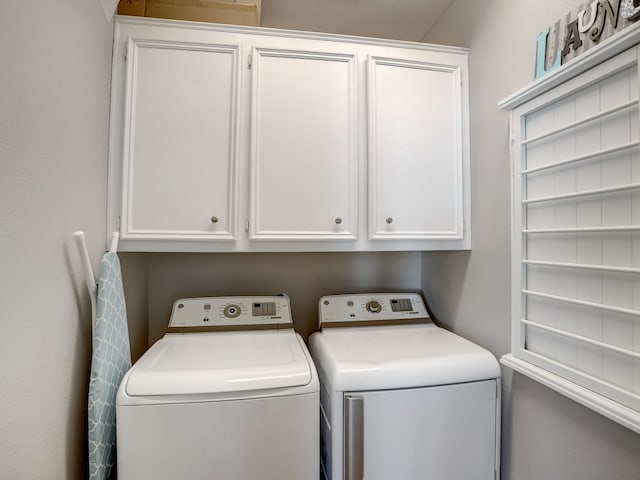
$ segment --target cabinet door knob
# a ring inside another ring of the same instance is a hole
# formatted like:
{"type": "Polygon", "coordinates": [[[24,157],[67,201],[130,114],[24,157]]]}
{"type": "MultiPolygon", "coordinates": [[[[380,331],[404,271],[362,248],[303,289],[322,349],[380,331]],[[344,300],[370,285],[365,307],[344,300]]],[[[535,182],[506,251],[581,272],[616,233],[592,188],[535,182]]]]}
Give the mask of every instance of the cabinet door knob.
{"type": "Polygon", "coordinates": [[[339,225],[340,224],[342,223],[342,219],[339,217],[338,216],[335,220],[335,223],[339,225]]]}
{"type": "Polygon", "coordinates": [[[391,224],[393,222],[393,218],[392,217],[388,217],[386,220],[387,225],[388,224],[391,224]]]}
{"type": "Polygon", "coordinates": [[[214,216],[211,217],[211,222],[215,224],[216,223],[219,221],[218,217],[214,216]]]}

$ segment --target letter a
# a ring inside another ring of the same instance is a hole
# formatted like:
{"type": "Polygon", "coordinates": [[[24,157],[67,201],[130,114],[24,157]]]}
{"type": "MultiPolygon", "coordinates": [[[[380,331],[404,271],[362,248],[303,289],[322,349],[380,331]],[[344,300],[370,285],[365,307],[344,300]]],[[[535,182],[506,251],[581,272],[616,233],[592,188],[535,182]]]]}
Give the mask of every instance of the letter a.
{"type": "Polygon", "coordinates": [[[574,51],[578,49],[583,43],[580,37],[578,26],[578,20],[576,19],[567,25],[567,32],[564,47],[562,51],[562,57],[568,55],[572,47],[574,51]]]}

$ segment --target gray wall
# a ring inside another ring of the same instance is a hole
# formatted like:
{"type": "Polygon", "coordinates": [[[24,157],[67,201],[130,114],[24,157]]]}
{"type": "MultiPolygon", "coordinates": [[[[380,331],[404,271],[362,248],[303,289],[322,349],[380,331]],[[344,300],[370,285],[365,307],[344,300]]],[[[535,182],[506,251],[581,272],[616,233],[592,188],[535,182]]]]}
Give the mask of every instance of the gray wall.
{"type": "MultiPolygon", "coordinates": [[[[576,0],[540,0],[533,2],[506,0],[456,0],[441,19],[425,36],[424,41],[470,47],[472,202],[472,252],[423,254],[423,287],[435,312],[450,328],[488,348],[498,357],[508,352],[510,347],[510,193],[508,135],[508,115],[497,108],[496,102],[533,81],[536,35],[582,3],[576,0]]],[[[504,382],[503,480],[573,479],[588,480],[640,479],[640,436],[524,377],[504,369],[504,382]]]]}
{"type": "Polygon", "coordinates": [[[109,91],[112,30],[97,1],[63,0],[52,2],[23,0],[1,2],[0,11],[0,349],[0,479],[61,479],[84,478],[86,451],[85,443],[86,401],[90,348],[90,313],[88,297],[83,284],[72,235],[75,230],[84,229],[88,237],[91,257],[97,261],[104,250],[104,240],[109,91]]]}
{"type": "MultiPolygon", "coordinates": [[[[0,203],[0,363],[0,479],[69,479],[85,477],[86,399],[90,349],[89,306],[71,233],[79,228],[86,232],[95,269],[105,247],[106,169],[112,24],[106,23],[98,1],[77,0],[2,2],[0,9],[0,203]]],[[[500,355],[508,350],[508,164],[506,115],[495,108],[496,101],[529,82],[533,74],[533,49],[536,34],[574,6],[574,2],[551,0],[532,2],[457,0],[426,40],[472,47],[472,135],[474,242],[472,253],[253,254],[169,255],[122,254],[134,359],[161,333],[172,299],[185,295],[289,292],[298,328],[306,335],[315,327],[317,298],[322,294],[373,290],[424,289],[430,303],[449,326],[500,355]]],[[[638,478],[640,437],[518,375],[505,391],[511,402],[504,415],[507,420],[505,479],[625,479],[638,478]]]]}
{"type": "Polygon", "coordinates": [[[149,340],[151,344],[165,333],[173,301],[182,297],[228,295],[267,295],[286,293],[290,297],[295,328],[304,338],[317,329],[317,315],[318,301],[321,295],[378,291],[420,291],[421,273],[421,262],[420,253],[412,252],[363,252],[359,253],[283,253],[221,254],[147,254],[149,282],[149,340]]]}

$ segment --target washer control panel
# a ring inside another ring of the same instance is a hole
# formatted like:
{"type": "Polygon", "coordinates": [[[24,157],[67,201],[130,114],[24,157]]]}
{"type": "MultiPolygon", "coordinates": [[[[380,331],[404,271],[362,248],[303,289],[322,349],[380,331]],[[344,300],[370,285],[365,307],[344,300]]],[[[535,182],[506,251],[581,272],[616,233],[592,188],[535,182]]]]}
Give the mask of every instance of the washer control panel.
{"type": "Polygon", "coordinates": [[[174,302],[170,321],[169,328],[208,327],[235,327],[275,325],[285,327],[293,327],[289,298],[285,296],[236,296],[234,297],[217,297],[183,298],[174,302]]]}
{"type": "Polygon", "coordinates": [[[322,297],[319,302],[319,314],[320,324],[333,324],[349,322],[375,322],[379,321],[392,322],[396,321],[399,323],[408,319],[428,320],[429,316],[424,302],[421,296],[415,293],[373,293],[369,294],[335,295],[322,297]]]}

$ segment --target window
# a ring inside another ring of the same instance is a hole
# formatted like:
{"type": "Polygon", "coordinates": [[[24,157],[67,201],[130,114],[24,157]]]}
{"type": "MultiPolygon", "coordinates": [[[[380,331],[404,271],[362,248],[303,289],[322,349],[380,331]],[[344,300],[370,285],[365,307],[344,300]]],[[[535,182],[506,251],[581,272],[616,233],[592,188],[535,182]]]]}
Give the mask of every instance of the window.
{"type": "Polygon", "coordinates": [[[520,104],[511,113],[513,172],[512,239],[512,353],[502,358],[502,363],[529,376],[640,433],[640,132],[638,102],[638,50],[633,47],[520,104]]]}

